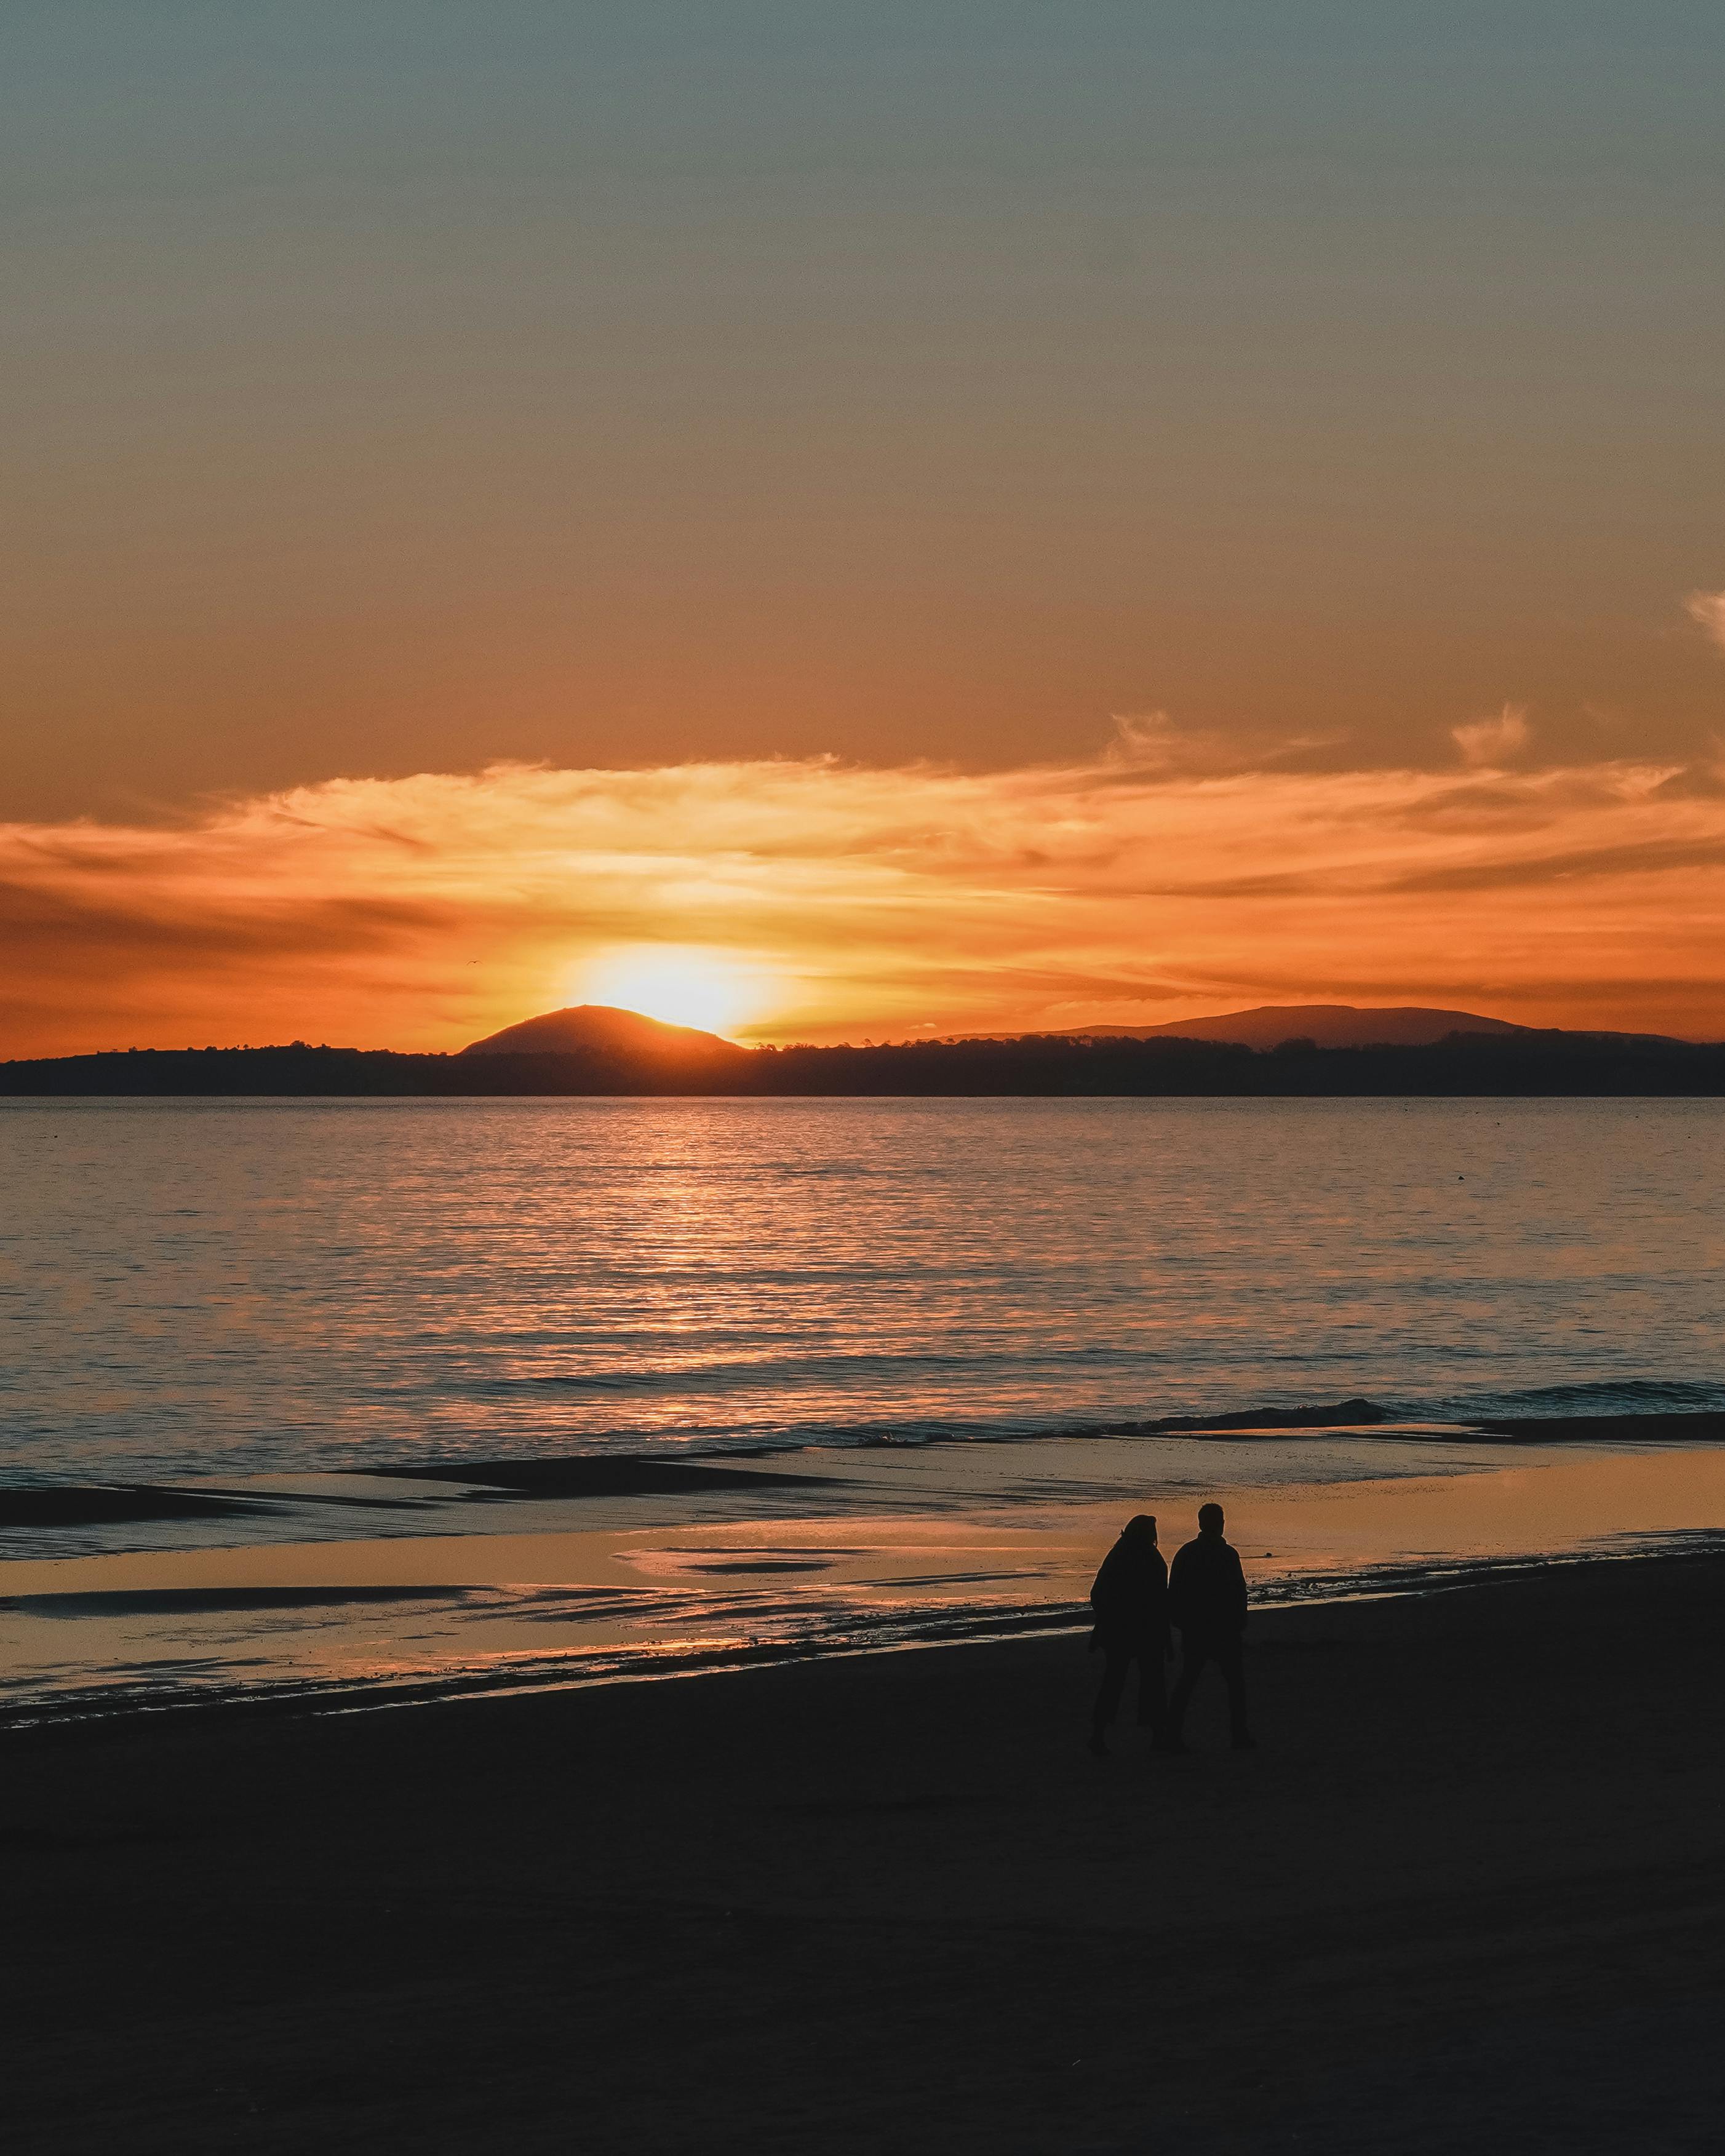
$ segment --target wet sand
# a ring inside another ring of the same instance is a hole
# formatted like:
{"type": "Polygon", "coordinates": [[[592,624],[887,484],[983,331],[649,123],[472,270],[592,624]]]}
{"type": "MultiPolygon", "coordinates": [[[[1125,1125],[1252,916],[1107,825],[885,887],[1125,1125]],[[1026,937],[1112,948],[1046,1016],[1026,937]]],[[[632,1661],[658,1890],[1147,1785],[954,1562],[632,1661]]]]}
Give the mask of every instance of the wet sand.
{"type": "MultiPolygon", "coordinates": [[[[1373,1439],[1372,1473],[1351,1475],[1348,1434],[1329,1433],[1322,1457],[1210,1440],[1195,1466],[1221,1472],[1196,1489],[1172,1479],[1194,1469],[1151,1440],[1036,1440],[1014,1445],[932,1447],[895,1459],[890,1476],[865,1455],[825,1455],[825,1472],[796,1483],[737,1470],[721,1490],[492,1502],[495,1492],[426,1505],[418,1493],[439,1486],[371,1478],[341,1502],[339,1539],[257,1541],[0,1559],[0,1730],[66,1713],[107,1714],[267,1694],[304,1706],[605,1682],[620,1673],[800,1658],[812,1652],[999,1638],[1076,1623],[1099,1558],[1130,1512],[1156,1510],[1177,1539],[1202,1496],[1223,1501],[1255,1599],[1266,1604],[1396,1589],[1558,1558],[1620,1556],[1708,1545],[1725,1517],[1725,1446],[1460,1450],[1428,1433],[1373,1439]],[[413,1493],[378,1513],[377,1488],[413,1493]]],[[[324,1476],[297,1513],[298,1491],[278,1491],[296,1519],[325,1502],[324,1476]]]]}
{"type": "Polygon", "coordinates": [[[161,1725],[11,1733],[0,1812],[9,1947],[4,1966],[9,2145],[21,2152],[447,2151],[1178,2151],[1713,2148],[1725,2101],[1725,1851],[1721,1845],[1725,1557],[1708,1555],[1558,1568],[1425,1598],[1273,1610],[1255,1619],[1249,1663],[1261,1750],[1230,1753],[1214,1689],[1200,1693],[1187,1758],[1153,1758],[1129,1727],[1104,1763],[1082,1747],[1094,1666],[1071,1636],[855,1658],[653,1683],[315,1718],[242,1709],[161,1725]]]}

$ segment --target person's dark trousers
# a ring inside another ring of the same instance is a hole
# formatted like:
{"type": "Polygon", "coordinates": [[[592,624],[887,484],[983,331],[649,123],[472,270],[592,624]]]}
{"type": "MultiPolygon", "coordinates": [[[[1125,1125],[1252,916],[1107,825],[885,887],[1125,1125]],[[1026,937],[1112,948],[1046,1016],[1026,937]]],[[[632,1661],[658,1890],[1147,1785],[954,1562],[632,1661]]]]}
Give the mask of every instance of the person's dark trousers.
{"type": "Polygon", "coordinates": [[[1187,1631],[1182,1637],[1182,1667],[1168,1711],[1166,1734],[1171,1744],[1181,1740],[1184,1716],[1199,1675],[1208,1662],[1214,1661],[1228,1686],[1232,1738],[1237,1745],[1249,1743],[1241,1640],[1237,1635],[1197,1635],[1187,1631]]]}
{"type": "Polygon", "coordinates": [[[1149,1726],[1157,1738],[1163,1732],[1167,1708],[1163,1668],[1163,1648],[1161,1641],[1125,1637],[1103,1640],[1106,1661],[1092,1718],[1094,1729],[1101,1733],[1112,1725],[1124,1693],[1131,1665],[1136,1661],[1139,1669],[1138,1722],[1149,1726]]]}

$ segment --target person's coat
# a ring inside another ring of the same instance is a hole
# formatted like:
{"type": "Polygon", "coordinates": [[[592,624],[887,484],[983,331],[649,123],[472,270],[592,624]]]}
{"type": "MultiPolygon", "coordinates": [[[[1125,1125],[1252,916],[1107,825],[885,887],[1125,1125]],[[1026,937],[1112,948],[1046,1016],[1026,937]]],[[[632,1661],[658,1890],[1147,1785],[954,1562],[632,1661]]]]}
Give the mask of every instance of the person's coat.
{"type": "Polygon", "coordinates": [[[1178,1551],[1169,1578],[1168,1604],[1169,1619],[1184,1635],[1207,1639],[1237,1638],[1245,1629],[1248,1596],[1239,1553],[1219,1536],[1200,1536],[1178,1551]]]}
{"type": "Polygon", "coordinates": [[[1092,1652],[1122,1645],[1162,1654],[1168,1641],[1168,1577],[1167,1564],[1155,1543],[1142,1536],[1122,1534],[1106,1557],[1096,1577],[1090,1599],[1096,1622],[1090,1643],[1092,1652]]]}

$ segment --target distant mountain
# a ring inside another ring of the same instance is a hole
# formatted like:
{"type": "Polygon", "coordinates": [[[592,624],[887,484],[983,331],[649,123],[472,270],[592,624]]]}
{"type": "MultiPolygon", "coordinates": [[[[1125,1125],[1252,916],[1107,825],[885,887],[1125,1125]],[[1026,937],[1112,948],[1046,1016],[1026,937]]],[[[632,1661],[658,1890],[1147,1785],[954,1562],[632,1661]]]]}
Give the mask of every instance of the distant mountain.
{"type": "Polygon", "coordinates": [[[468,1045],[459,1053],[464,1055],[572,1055],[594,1051],[653,1057],[737,1056],[748,1052],[711,1033],[661,1022],[629,1009],[608,1006],[587,1005],[563,1009],[522,1021],[468,1045]]]}
{"type": "Polygon", "coordinates": [[[1139,1027],[1097,1025],[1064,1029],[1056,1038],[1185,1039],[1224,1042],[1262,1050],[1291,1040],[1307,1040],[1322,1049],[1381,1045],[1420,1046],[1435,1045],[1454,1032],[1502,1035],[1530,1034],[1538,1029],[1469,1013],[1420,1007],[1356,1007],[1343,1005],[1266,1006],[1217,1016],[1139,1027]]]}

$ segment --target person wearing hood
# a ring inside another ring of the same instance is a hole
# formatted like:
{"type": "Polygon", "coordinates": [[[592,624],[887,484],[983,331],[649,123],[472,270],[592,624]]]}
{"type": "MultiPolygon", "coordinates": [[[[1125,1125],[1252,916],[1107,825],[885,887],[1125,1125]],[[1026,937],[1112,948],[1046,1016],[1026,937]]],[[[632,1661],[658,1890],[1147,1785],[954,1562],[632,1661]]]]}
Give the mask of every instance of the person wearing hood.
{"type": "Polygon", "coordinates": [[[1139,1666],[1138,1722],[1151,1727],[1154,1741],[1162,1741],[1167,1720],[1163,1663],[1170,1650],[1167,1567],[1158,1547],[1156,1518],[1141,1514],[1127,1522],[1097,1573],[1090,1599],[1095,1619],[1090,1650],[1105,1656],[1101,1680],[1093,1712],[1089,1749],[1098,1757],[1107,1755],[1106,1735],[1118,1710],[1132,1662],[1139,1666]]]}

